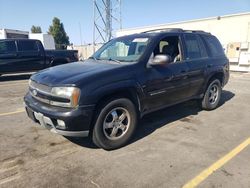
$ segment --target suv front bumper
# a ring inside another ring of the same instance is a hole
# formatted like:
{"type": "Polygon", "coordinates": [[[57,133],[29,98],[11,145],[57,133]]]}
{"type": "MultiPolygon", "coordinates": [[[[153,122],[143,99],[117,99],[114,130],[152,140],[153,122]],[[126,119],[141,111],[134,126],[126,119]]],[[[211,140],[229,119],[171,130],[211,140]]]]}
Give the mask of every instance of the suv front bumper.
{"type": "Polygon", "coordinates": [[[92,118],[94,110],[95,105],[81,106],[75,109],[66,108],[50,106],[50,105],[35,100],[28,92],[24,98],[24,103],[25,101],[27,115],[35,122],[48,129],[52,132],[65,136],[74,137],[84,137],[88,136],[91,126],[92,118]]]}

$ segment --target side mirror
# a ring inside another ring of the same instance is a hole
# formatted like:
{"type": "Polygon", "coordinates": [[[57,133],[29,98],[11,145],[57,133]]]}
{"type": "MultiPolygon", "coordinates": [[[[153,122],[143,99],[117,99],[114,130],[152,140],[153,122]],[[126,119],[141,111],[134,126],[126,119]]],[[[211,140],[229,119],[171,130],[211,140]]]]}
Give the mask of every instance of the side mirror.
{"type": "Polygon", "coordinates": [[[155,65],[166,65],[170,63],[171,61],[171,57],[168,55],[156,55],[152,61],[151,60],[150,65],[154,66],[155,65]]]}

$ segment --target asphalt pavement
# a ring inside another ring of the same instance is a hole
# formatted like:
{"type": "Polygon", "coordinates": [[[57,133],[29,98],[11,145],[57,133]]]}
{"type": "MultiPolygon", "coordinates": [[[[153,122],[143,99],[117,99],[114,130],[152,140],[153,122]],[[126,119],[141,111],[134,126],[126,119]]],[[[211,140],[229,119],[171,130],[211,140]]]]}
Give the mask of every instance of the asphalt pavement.
{"type": "Polygon", "coordinates": [[[231,73],[230,81],[223,90],[220,106],[214,111],[202,111],[194,100],[168,108],[145,116],[140,122],[134,138],[128,145],[120,149],[112,151],[106,151],[95,147],[88,138],[80,139],[71,139],[54,134],[34,123],[28,118],[24,110],[23,97],[27,91],[29,75],[11,76],[4,76],[0,78],[0,187],[86,187],[100,188],[135,187],[165,187],[174,188],[195,186],[209,188],[213,187],[238,188],[250,188],[250,74],[242,73],[231,73]]]}

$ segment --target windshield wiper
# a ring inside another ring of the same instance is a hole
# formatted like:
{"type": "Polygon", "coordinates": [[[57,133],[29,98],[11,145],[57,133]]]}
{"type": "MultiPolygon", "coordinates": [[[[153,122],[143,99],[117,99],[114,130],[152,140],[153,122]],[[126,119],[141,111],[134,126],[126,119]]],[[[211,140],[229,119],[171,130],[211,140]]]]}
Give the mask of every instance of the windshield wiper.
{"type": "Polygon", "coordinates": [[[109,58],[108,61],[113,61],[117,63],[121,64],[121,61],[115,59],[109,58]]]}
{"type": "Polygon", "coordinates": [[[97,60],[97,58],[96,58],[92,56],[87,59],[92,59],[97,60]]]}
{"type": "Polygon", "coordinates": [[[111,58],[107,59],[102,59],[96,58],[92,56],[90,57],[89,58],[89,59],[100,60],[112,61],[117,63],[121,64],[121,61],[114,59],[111,58]]]}

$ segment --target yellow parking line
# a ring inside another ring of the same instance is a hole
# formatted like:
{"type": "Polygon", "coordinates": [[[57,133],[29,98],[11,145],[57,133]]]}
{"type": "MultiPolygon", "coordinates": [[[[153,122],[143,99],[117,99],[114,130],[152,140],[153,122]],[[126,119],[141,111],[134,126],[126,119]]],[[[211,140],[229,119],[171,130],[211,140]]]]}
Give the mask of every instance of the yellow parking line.
{"type": "Polygon", "coordinates": [[[249,145],[250,145],[250,137],[247,139],[231,151],[223,157],[217,161],[209,167],[203,171],[198,175],[183,186],[183,188],[193,188],[200,184],[203,181],[210,175],[229,161],[238,154],[245,148],[249,145]]]}
{"type": "Polygon", "coordinates": [[[11,115],[24,112],[26,111],[22,109],[23,110],[18,110],[13,112],[1,113],[0,116],[4,116],[11,115]]]}

